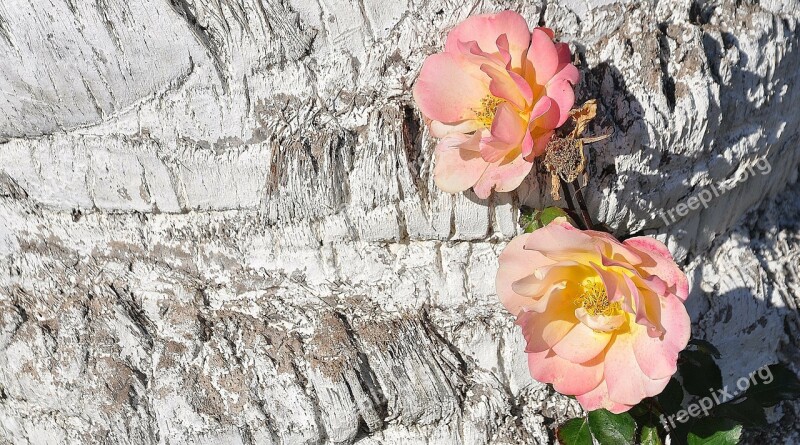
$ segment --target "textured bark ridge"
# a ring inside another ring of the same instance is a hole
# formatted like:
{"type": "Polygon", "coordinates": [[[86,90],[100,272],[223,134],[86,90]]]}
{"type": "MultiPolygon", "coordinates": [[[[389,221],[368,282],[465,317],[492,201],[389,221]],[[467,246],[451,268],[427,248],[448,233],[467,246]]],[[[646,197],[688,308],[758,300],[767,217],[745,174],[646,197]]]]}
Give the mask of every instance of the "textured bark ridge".
{"type": "MultiPolygon", "coordinates": [[[[550,0],[540,3],[271,0],[144,0],[138,1],[10,0],[0,6],[0,442],[17,444],[76,443],[310,444],[315,443],[549,443],[553,426],[581,408],[528,377],[521,336],[494,297],[497,254],[516,232],[519,205],[549,205],[546,179],[534,173],[517,192],[481,201],[470,193],[451,196],[437,191],[431,179],[433,145],[410,98],[410,90],[424,57],[440,48],[447,30],[470,14],[512,8],[555,29],[577,54],[582,75],[578,99],[598,98],[601,116],[588,133],[614,133],[610,140],[590,146],[590,210],[619,233],[659,234],[689,271],[695,336],[712,340],[722,348],[724,373],[730,381],[776,359],[797,362],[800,187],[794,186],[800,157],[798,2],[794,0],[625,2],[612,0],[550,0]],[[658,214],[720,183],[731,189],[672,223],[658,214]],[[765,158],[772,171],[736,181],[765,158]]],[[[771,414],[780,427],[749,438],[756,443],[800,441],[795,415],[798,406],[788,404],[771,414]]]]}

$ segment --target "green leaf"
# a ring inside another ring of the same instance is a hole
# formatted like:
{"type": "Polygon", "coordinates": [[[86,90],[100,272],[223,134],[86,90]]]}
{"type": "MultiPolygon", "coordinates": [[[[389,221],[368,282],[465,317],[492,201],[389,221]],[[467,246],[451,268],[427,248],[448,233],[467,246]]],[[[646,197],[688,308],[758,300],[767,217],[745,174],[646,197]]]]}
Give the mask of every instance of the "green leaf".
{"type": "Polygon", "coordinates": [[[711,418],[704,418],[696,422],[692,427],[687,436],[687,441],[689,445],[734,445],[738,444],[742,431],[742,425],[736,422],[727,419],[711,418]]]}
{"type": "Polygon", "coordinates": [[[530,233],[539,228],[543,226],[540,220],[541,211],[523,205],[520,209],[520,216],[519,223],[525,233],[530,233]]]}
{"type": "Polygon", "coordinates": [[[520,209],[520,214],[519,223],[525,233],[530,233],[545,226],[557,218],[562,217],[566,217],[570,223],[574,225],[573,221],[563,209],[556,207],[547,207],[541,210],[534,209],[527,206],[522,206],[520,209]]]}
{"type": "Polygon", "coordinates": [[[678,365],[678,370],[683,380],[683,385],[687,392],[694,395],[701,396],[708,396],[712,389],[717,389],[722,387],[722,377],[721,372],[711,355],[701,351],[689,350],[685,350],[680,353],[678,365]]]}
{"type": "Polygon", "coordinates": [[[560,443],[564,445],[592,445],[593,443],[591,434],[586,418],[574,418],[567,421],[557,428],[556,434],[560,443]]]}
{"type": "Polygon", "coordinates": [[[601,409],[589,412],[588,416],[590,429],[592,434],[601,445],[620,445],[633,443],[636,425],[634,420],[629,413],[614,414],[604,409],[601,409]]]}
{"type": "Polygon", "coordinates": [[[644,445],[662,445],[663,443],[658,433],[658,428],[653,425],[644,425],[641,430],[639,438],[639,444],[644,445]]]}
{"type": "Polygon", "coordinates": [[[566,212],[560,208],[556,207],[546,207],[541,211],[540,216],[540,220],[543,226],[548,224],[557,218],[562,217],[568,217],[566,212]]]}
{"type": "Polygon", "coordinates": [[[766,416],[763,408],[756,399],[745,398],[720,405],[713,410],[715,417],[725,418],[733,420],[748,426],[762,426],[767,424],[766,416]]]}
{"type": "Polygon", "coordinates": [[[800,380],[795,373],[788,368],[785,364],[779,363],[760,368],[753,376],[757,383],[751,385],[745,393],[745,396],[754,400],[764,407],[773,406],[784,400],[792,400],[800,397],[800,380]]]}
{"type": "Polygon", "coordinates": [[[678,380],[673,377],[670,380],[664,390],[656,398],[663,409],[665,414],[670,414],[675,413],[681,409],[684,396],[684,391],[678,380]]]}
{"type": "Polygon", "coordinates": [[[711,343],[705,340],[692,338],[689,342],[689,345],[695,346],[702,352],[704,352],[710,355],[717,359],[721,357],[720,351],[711,343]]]}

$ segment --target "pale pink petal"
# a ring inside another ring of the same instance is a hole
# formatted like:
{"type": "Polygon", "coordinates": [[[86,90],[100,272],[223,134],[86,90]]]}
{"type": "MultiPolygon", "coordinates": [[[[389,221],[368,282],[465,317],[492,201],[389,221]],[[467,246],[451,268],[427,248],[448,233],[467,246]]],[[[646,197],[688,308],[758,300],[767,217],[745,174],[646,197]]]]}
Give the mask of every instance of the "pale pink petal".
{"type": "Polygon", "coordinates": [[[531,161],[536,156],[531,156],[533,153],[535,145],[535,142],[529,131],[527,131],[523,139],[521,147],[521,153],[526,160],[531,161]]]}
{"type": "Polygon", "coordinates": [[[605,348],[611,339],[613,334],[604,332],[597,332],[582,323],[577,323],[569,333],[565,336],[551,349],[562,358],[574,363],[584,363],[598,356],[605,348]]]}
{"type": "Polygon", "coordinates": [[[536,103],[531,111],[529,128],[532,130],[536,127],[551,129],[556,128],[560,115],[557,105],[549,96],[542,96],[536,103]]]}
{"type": "Polygon", "coordinates": [[[628,311],[632,311],[634,306],[634,302],[632,298],[631,291],[624,280],[624,274],[616,273],[611,270],[601,267],[591,262],[590,265],[596,272],[605,286],[607,297],[610,302],[620,302],[623,307],[628,311]]]}
{"type": "Polygon", "coordinates": [[[527,55],[527,59],[530,63],[534,73],[536,83],[540,85],[545,85],[555,74],[559,64],[559,55],[551,36],[546,31],[541,28],[537,28],[532,31],[531,38],[531,45],[527,55]]]}
{"type": "Polygon", "coordinates": [[[498,192],[506,192],[514,190],[518,187],[529,173],[532,168],[533,164],[523,158],[519,152],[515,157],[512,153],[503,159],[490,165],[484,174],[473,188],[477,196],[483,199],[488,198],[493,188],[498,192]]]}
{"type": "Polygon", "coordinates": [[[444,138],[440,141],[435,150],[434,182],[442,190],[449,193],[457,193],[468,189],[474,185],[485,171],[488,165],[481,157],[480,152],[466,148],[460,148],[459,145],[469,146],[470,141],[474,141],[477,136],[469,136],[461,134],[455,134],[444,138]]]}
{"type": "Polygon", "coordinates": [[[663,390],[672,374],[655,380],[649,377],[641,369],[634,353],[634,346],[635,336],[629,333],[617,335],[606,353],[604,378],[608,386],[609,396],[613,401],[624,404],[634,405],[646,397],[654,396],[663,390]]]}
{"type": "Polygon", "coordinates": [[[544,154],[555,131],[549,130],[543,134],[536,136],[534,140],[533,146],[529,160],[544,154]]]}
{"type": "Polygon", "coordinates": [[[569,82],[573,85],[577,84],[580,78],[579,70],[572,64],[568,64],[562,68],[552,77],[548,83],[560,81],[565,80],[569,82]]]}
{"type": "Polygon", "coordinates": [[[559,304],[552,300],[547,310],[541,313],[533,311],[528,311],[524,310],[520,312],[517,318],[516,324],[522,328],[522,333],[526,341],[526,347],[525,352],[540,352],[549,349],[557,343],[570,331],[577,321],[567,305],[559,304]]]}
{"type": "Polygon", "coordinates": [[[470,120],[449,124],[433,120],[429,122],[430,133],[434,138],[441,138],[456,133],[464,134],[473,132],[477,130],[481,127],[480,123],[474,120],[470,120]]]}
{"type": "Polygon", "coordinates": [[[633,337],[628,333],[616,335],[613,342],[609,347],[605,359],[605,370],[604,374],[608,389],[609,396],[614,402],[630,405],[635,405],[648,396],[645,383],[646,377],[640,369],[633,352],[633,337]]]}
{"type": "Polygon", "coordinates": [[[488,163],[493,163],[498,162],[505,157],[513,147],[511,147],[506,143],[488,138],[480,143],[480,153],[483,159],[488,163]]]}
{"type": "Polygon", "coordinates": [[[491,79],[489,87],[491,94],[496,97],[503,99],[512,104],[519,109],[524,109],[526,105],[525,99],[522,94],[518,85],[511,77],[506,69],[497,67],[487,63],[480,66],[481,70],[488,75],[491,79]]]}
{"type": "Polygon", "coordinates": [[[639,250],[647,255],[641,255],[650,261],[640,264],[639,267],[647,272],[660,278],[673,288],[675,295],[683,301],[688,297],[689,291],[688,279],[673,260],[669,251],[663,243],[650,237],[634,237],[625,241],[624,244],[639,250]]]}
{"type": "Polygon", "coordinates": [[[511,240],[499,256],[499,266],[496,279],[496,287],[498,296],[501,302],[510,313],[516,316],[522,307],[532,302],[530,297],[520,295],[513,291],[512,286],[514,282],[530,274],[534,269],[554,263],[539,252],[524,249],[525,241],[529,235],[523,234],[511,240]]]}
{"type": "Polygon", "coordinates": [[[677,297],[670,295],[662,299],[661,316],[661,323],[666,331],[662,339],[650,337],[644,328],[639,328],[633,333],[634,337],[633,351],[639,366],[646,375],[653,379],[659,379],[668,377],[674,374],[677,368],[676,363],[679,352],[685,348],[689,340],[691,332],[691,323],[687,312],[683,304],[677,297]]]}
{"type": "Polygon", "coordinates": [[[630,277],[623,275],[627,285],[631,290],[631,294],[636,311],[636,315],[635,320],[637,324],[647,327],[650,336],[660,337],[664,333],[664,329],[661,323],[661,296],[665,294],[663,285],[660,292],[657,290],[649,288],[648,283],[637,276],[630,277]]]}
{"type": "Polygon", "coordinates": [[[510,52],[508,39],[506,34],[501,34],[496,40],[496,46],[499,53],[499,57],[504,61],[504,67],[510,68],[512,59],[510,52]]]}
{"type": "Polygon", "coordinates": [[[537,251],[552,259],[568,261],[577,259],[576,253],[592,253],[591,257],[597,256],[598,261],[600,255],[596,255],[596,251],[594,242],[592,238],[584,233],[561,224],[552,223],[533,232],[527,240],[524,248],[537,251]]]}
{"type": "Polygon", "coordinates": [[[552,384],[559,393],[567,395],[580,395],[591,391],[602,382],[603,368],[602,355],[583,364],[575,364],[561,358],[552,351],[546,350],[538,353],[528,353],[528,362],[531,376],[538,381],[552,384]]]}
{"type": "Polygon", "coordinates": [[[479,66],[467,62],[463,56],[446,53],[440,53],[429,56],[424,63],[413,89],[414,98],[421,111],[427,118],[446,123],[455,123],[476,118],[475,110],[479,109],[481,100],[490,93],[488,87],[490,79],[481,71],[479,66]]]}
{"type": "Polygon", "coordinates": [[[445,52],[458,52],[458,41],[464,42],[475,41],[483,51],[490,53],[498,52],[497,45],[497,38],[504,33],[507,37],[508,50],[512,58],[512,67],[521,68],[522,60],[530,42],[530,31],[524,18],[516,12],[510,11],[506,11],[496,14],[486,14],[469,17],[458,25],[448,34],[445,46],[445,52]]]}
{"type": "Polygon", "coordinates": [[[575,96],[572,84],[567,79],[561,79],[548,83],[546,88],[547,94],[554,102],[557,107],[559,114],[559,119],[557,125],[557,127],[562,125],[569,117],[570,111],[575,101],[575,96]]]}
{"type": "Polygon", "coordinates": [[[586,411],[591,411],[603,408],[615,414],[617,414],[628,411],[633,405],[627,405],[613,401],[609,396],[606,381],[602,381],[594,389],[584,394],[576,395],[576,399],[586,411]]]}
{"type": "Polygon", "coordinates": [[[509,103],[501,103],[497,108],[495,116],[492,125],[491,134],[494,139],[512,146],[519,146],[527,129],[527,123],[509,103]]]}
{"type": "Polygon", "coordinates": [[[625,244],[620,242],[609,233],[590,230],[586,230],[587,234],[596,238],[598,242],[598,247],[608,261],[604,261],[605,265],[613,264],[629,268],[633,270],[632,264],[638,264],[642,261],[642,257],[635,250],[630,248],[625,244]]]}

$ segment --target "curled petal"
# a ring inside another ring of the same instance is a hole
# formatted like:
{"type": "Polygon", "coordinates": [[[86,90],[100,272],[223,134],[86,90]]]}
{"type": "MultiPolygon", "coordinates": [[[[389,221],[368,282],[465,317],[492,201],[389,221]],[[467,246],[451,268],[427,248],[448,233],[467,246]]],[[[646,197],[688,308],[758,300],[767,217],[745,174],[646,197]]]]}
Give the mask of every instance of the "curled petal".
{"type": "Polygon", "coordinates": [[[530,235],[526,234],[515,238],[506,246],[499,257],[498,261],[500,265],[496,278],[496,289],[501,302],[510,313],[516,316],[522,308],[530,305],[534,300],[528,296],[522,295],[513,290],[513,283],[529,275],[532,269],[552,264],[552,260],[537,252],[524,249],[525,239],[530,235]]]}
{"type": "Polygon", "coordinates": [[[445,52],[458,52],[458,42],[475,41],[482,50],[488,53],[498,52],[497,43],[498,37],[505,34],[507,38],[508,50],[512,59],[512,66],[516,68],[520,67],[525,53],[530,43],[530,31],[524,18],[518,13],[511,11],[506,11],[496,14],[486,14],[469,17],[454,28],[448,35],[445,45],[445,52]]]}
{"type": "Polygon", "coordinates": [[[556,127],[563,125],[569,117],[570,111],[575,101],[575,94],[571,83],[565,79],[560,79],[548,83],[546,88],[547,94],[553,101],[557,107],[559,115],[559,119],[557,123],[556,127]]]}
{"type": "Polygon", "coordinates": [[[547,32],[548,30],[541,28],[535,28],[531,35],[531,45],[527,55],[527,59],[530,63],[529,67],[533,70],[535,82],[540,85],[545,85],[553,76],[559,66],[559,55],[551,36],[547,32]]]}
{"type": "Polygon", "coordinates": [[[662,243],[654,238],[646,237],[634,237],[625,241],[624,244],[637,249],[647,254],[650,259],[647,264],[642,264],[641,267],[653,275],[657,276],[666,282],[669,286],[673,288],[676,296],[685,302],[689,292],[688,280],[686,276],[678,267],[673,260],[668,248],[662,243]]]}

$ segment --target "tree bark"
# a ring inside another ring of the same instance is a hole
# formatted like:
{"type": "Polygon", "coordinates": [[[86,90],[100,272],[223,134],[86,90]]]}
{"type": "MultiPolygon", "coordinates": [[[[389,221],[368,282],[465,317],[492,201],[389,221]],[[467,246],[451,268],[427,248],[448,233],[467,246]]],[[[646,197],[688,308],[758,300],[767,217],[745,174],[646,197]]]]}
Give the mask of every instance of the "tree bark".
{"type": "MultiPolygon", "coordinates": [[[[480,200],[471,192],[452,196],[439,191],[431,180],[433,144],[409,93],[424,57],[441,49],[447,30],[471,14],[516,8],[533,24],[542,21],[570,45],[580,65],[579,101],[598,98],[601,117],[590,127],[590,134],[614,133],[609,140],[589,145],[589,184],[583,191],[594,217],[620,234],[649,234],[665,241],[690,276],[693,335],[719,345],[726,383],[776,360],[797,363],[800,187],[795,184],[800,156],[798,1],[793,0],[628,2],[613,0],[547,0],[542,3],[301,0],[11,0],[0,4],[0,411],[0,442],[18,444],[73,443],[371,444],[390,443],[551,443],[554,425],[580,412],[579,405],[529,378],[521,335],[493,295],[499,251],[518,232],[519,206],[552,205],[542,168],[535,171],[516,192],[480,200]],[[676,206],[711,188],[727,190],[682,216],[676,206]]],[[[787,403],[770,414],[780,427],[748,436],[748,441],[798,442],[797,404],[787,403]]]]}

